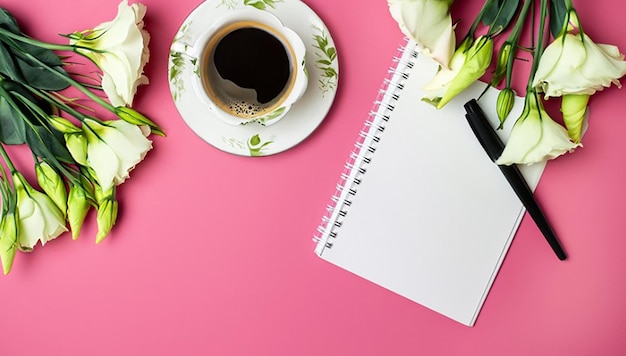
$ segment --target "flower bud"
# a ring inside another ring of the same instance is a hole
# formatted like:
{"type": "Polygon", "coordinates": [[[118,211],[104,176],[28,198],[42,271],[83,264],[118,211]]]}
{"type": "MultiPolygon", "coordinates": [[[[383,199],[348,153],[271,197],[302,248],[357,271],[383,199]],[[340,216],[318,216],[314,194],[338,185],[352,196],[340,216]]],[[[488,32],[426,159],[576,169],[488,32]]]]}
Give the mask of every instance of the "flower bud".
{"type": "Polygon", "coordinates": [[[505,42],[500,49],[498,56],[498,59],[496,64],[496,68],[494,74],[492,78],[491,85],[495,87],[498,86],[503,79],[507,71],[508,62],[512,47],[512,44],[508,42],[505,42]]]}
{"type": "Polygon", "coordinates": [[[112,229],[116,221],[118,212],[118,203],[115,197],[114,187],[105,192],[101,192],[97,195],[103,195],[104,197],[98,199],[98,209],[97,218],[98,232],[96,236],[96,243],[100,243],[109,233],[112,229]]]}
{"type": "Polygon", "coordinates": [[[81,129],[75,125],[70,121],[62,117],[53,115],[49,117],[50,122],[53,127],[57,130],[65,134],[72,133],[77,133],[81,132],[81,129]]]}
{"type": "Polygon", "coordinates": [[[502,128],[504,123],[506,119],[510,113],[513,107],[515,98],[515,92],[511,88],[507,87],[500,92],[497,98],[496,106],[496,110],[500,123],[499,128],[502,128]]]}
{"type": "Polygon", "coordinates": [[[72,239],[77,239],[80,233],[84,221],[90,207],[85,190],[81,185],[71,185],[67,205],[67,216],[72,234],[72,239]]]}
{"type": "Polygon", "coordinates": [[[0,258],[2,261],[2,265],[4,274],[7,275],[11,270],[17,249],[18,225],[18,221],[15,212],[10,212],[3,216],[0,222],[0,258]]]}
{"type": "Polygon", "coordinates": [[[450,62],[450,69],[440,68],[432,81],[422,88],[427,92],[421,100],[435,106],[438,110],[442,108],[451,100],[483,76],[491,61],[493,54],[493,39],[486,36],[481,36],[474,40],[470,37],[466,38],[459,46],[455,52],[450,62]]]}
{"type": "Polygon", "coordinates": [[[161,128],[145,116],[139,112],[131,108],[123,106],[115,107],[115,112],[119,118],[129,123],[139,126],[146,126],[150,127],[151,131],[156,134],[161,136],[165,136],[165,135],[161,128]]]}
{"type": "Polygon", "coordinates": [[[87,140],[82,131],[76,133],[71,133],[65,134],[66,145],[71,155],[74,159],[78,163],[84,166],[88,166],[87,157],[87,140]]]}
{"type": "Polygon", "coordinates": [[[64,180],[60,174],[46,162],[42,161],[35,164],[35,169],[36,175],[39,185],[43,190],[52,200],[62,213],[65,216],[67,209],[67,193],[64,180]]]}
{"type": "Polygon", "coordinates": [[[580,95],[570,94],[562,96],[561,110],[563,117],[563,121],[567,129],[569,137],[576,143],[580,143],[588,115],[587,105],[589,100],[590,95],[580,95]]]}
{"type": "Polygon", "coordinates": [[[110,195],[111,195],[114,188],[113,187],[106,191],[103,191],[100,185],[96,183],[93,184],[94,190],[94,194],[96,201],[98,204],[105,199],[110,195]]]}

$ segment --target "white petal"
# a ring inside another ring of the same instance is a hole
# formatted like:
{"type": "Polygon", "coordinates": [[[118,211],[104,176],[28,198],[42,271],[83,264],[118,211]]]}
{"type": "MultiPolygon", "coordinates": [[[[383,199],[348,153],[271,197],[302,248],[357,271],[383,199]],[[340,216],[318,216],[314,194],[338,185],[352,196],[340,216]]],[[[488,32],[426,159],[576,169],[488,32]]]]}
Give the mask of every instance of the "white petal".
{"type": "Polygon", "coordinates": [[[455,37],[449,10],[451,2],[445,1],[419,0],[388,0],[389,10],[392,17],[398,24],[402,32],[408,37],[414,40],[421,49],[423,54],[431,57],[441,64],[442,66],[447,67],[450,59],[454,51],[455,43],[455,37]]]}
{"type": "Polygon", "coordinates": [[[619,86],[619,80],[626,72],[626,63],[618,48],[610,45],[596,44],[586,35],[575,35],[569,33],[554,40],[546,49],[540,60],[533,84],[533,87],[540,89],[547,97],[571,94],[583,94],[590,95],[609,86],[613,83],[619,86]]]}
{"type": "Polygon", "coordinates": [[[148,32],[143,29],[143,17],[146,11],[145,6],[138,4],[128,5],[125,0],[118,5],[118,13],[114,20],[103,23],[96,27],[93,34],[89,36],[92,40],[79,41],[81,45],[93,48],[102,52],[97,53],[90,51],[82,51],[94,61],[103,72],[103,88],[113,105],[131,105],[138,85],[147,83],[143,71],[145,65],[149,59],[149,50],[147,46],[150,39],[148,32]]]}
{"type": "Polygon", "coordinates": [[[97,180],[103,191],[106,191],[114,186],[114,179],[119,168],[119,162],[115,153],[105,142],[89,144],[88,149],[88,161],[90,166],[95,172],[97,180]]]}
{"type": "Polygon", "coordinates": [[[20,246],[32,249],[36,244],[40,240],[43,246],[47,241],[55,238],[67,230],[64,218],[62,214],[51,199],[46,195],[40,192],[32,190],[29,194],[18,195],[19,238],[20,246]]]}
{"type": "Polygon", "coordinates": [[[102,87],[110,102],[113,106],[117,107],[122,106],[129,105],[132,103],[127,103],[121,96],[118,92],[116,87],[115,82],[111,76],[106,72],[104,72],[102,78],[102,87]]]}
{"type": "Polygon", "coordinates": [[[540,117],[536,112],[532,113],[526,117],[518,120],[512,130],[504,151],[496,163],[505,165],[516,164],[531,164],[555,158],[574,149],[580,145],[571,142],[566,129],[551,119],[544,110],[540,117]]]}

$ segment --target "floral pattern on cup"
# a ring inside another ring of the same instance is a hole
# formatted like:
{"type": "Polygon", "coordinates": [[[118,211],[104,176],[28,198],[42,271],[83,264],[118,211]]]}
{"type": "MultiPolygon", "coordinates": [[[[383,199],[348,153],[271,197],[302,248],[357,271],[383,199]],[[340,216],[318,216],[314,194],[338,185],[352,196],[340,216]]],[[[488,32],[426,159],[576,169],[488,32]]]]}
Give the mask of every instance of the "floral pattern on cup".
{"type": "Polygon", "coordinates": [[[274,9],[275,3],[279,3],[283,1],[281,0],[244,0],[244,5],[246,5],[254,7],[261,10],[265,10],[269,7],[274,9]]]}
{"type": "Polygon", "coordinates": [[[332,101],[337,88],[338,72],[338,63],[336,50],[332,38],[321,19],[299,0],[207,0],[198,7],[198,13],[190,15],[181,26],[172,43],[168,65],[170,88],[173,98],[183,117],[197,134],[212,145],[228,153],[254,157],[272,155],[285,150],[308,134],[310,127],[320,121],[332,101]],[[203,111],[194,83],[200,79],[200,57],[193,53],[190,49],[206,26],[205,20],[218,19],[231,12],[246,8],[254,8],[272,13],[294,29],[300,35],[306,50],[306,54],[301,63],[309,84],[303,95],[303,101],[294,105],[294,115],[305,115],[304,128],[300,130],[300,124],[296,124],[297,130],[293,131],[294,125],[288,117],[289,123],[272,125],[274,119],[271,114],[267,114],[251,123],[223,126],[214,114],[203,111]]]}
{"type": "Polygon", "coordinates": [[[249,137],[244,143],[243,141],[233,137],[222,137],[222,141],[231,147],[240,150],[246,150],[251,157],[258,157],[266,155],[265,152],[274,141],[265,139],[262,139],[260,134],[256,133],[249,137]]]}
{"type": "Polygon", "coordinates": [[[315,66],[322,71],[321,77],[319,80],[319,87],[323,96],[327,93],[336,89],[338,80],[338,75],[336,62],[337,58],[336,48],[332,46],[328,36],[323,29],[313,25],[312,28],[318,33],[314,35],[315,46],[314,44],[316,59],[315,66]]]}
{"type": "MultiPolygon", "coordinates": [[[[169,80],[172,91],[173,98],[176,102],[185,89],[185,85],[182,74],[185,69],[186,64],[188,63],[192,65],[196,68],[198,58],[187,55],[187,52],[189,46],[187,42],[189,40],[187,32],[193,22],[190,22],[183,25],[175,36],[172,48],[177,47],[181,50],[170,50],[169,80]],[[173,45],[178,43],[178,46],[173,45]]],[[[194,70],[197,75],[197,69],[194,70]]]]}

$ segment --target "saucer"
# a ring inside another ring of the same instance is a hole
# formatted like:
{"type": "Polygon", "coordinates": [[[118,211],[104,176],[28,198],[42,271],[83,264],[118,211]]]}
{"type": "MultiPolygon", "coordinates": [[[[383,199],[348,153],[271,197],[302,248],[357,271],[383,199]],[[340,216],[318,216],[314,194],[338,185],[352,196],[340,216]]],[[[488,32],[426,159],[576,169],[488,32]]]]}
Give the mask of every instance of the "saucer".
{"type": "Polygon", "coordinates": [[[266,156],[282,152],[295,146],[309,136],[322,122],[333,103],[337,88],[338,78],[338,63],[336,50],[328,29],[316,13],[300,0],[206,0],[190,13],[181,26],[172,43],[169,60],[169,87],[177,109],[188,126],[200,137],[213,146],[228,153],[245,156],[266,156]],[[197,93],[193,83],[198,74],[198,60],[184,51],[196,41],[208,24],[235,9],[250,6],[272,13],[301,37],[307,50],[306,59],[306,67],[309,77],[307,89],[299,101],[295,103],[283,119],[269,127],[254,123],[243,125],[229,125],[215,116],[197,93]]]}

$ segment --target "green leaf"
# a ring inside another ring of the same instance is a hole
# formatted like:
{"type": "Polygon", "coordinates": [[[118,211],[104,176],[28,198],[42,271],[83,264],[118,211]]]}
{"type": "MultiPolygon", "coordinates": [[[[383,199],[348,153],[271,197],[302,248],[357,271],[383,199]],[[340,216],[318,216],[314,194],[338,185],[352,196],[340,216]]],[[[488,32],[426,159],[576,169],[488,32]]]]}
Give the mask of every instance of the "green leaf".
{"type": "Polygon", "coordinates": [[[333,62],[336,57],[336,51],[334,47],[331,47],[327,49],[326,53],[329,59],[333,62]]]}
{"type": "Polygon", "coordinates": [[[22,144],[26,141],[25,126],[24,121],[20,119],[18,115],[14,110],[5,97],[0,96],[0,142],[10,145],[17,144],[22,144]]]}
{"type": "Polygon", "coordinates": [[[254,7],[261,10],[265,10],[266,6],[266,4],[262,1],[248,0],[244,0],[244,5],[246,5],[254,7]]]}
{"type": "Polygon", "coordinates": [[[500,32],[507,28],[516,14],[519,8],[520,0],[491,0],[486,4],[485,11],[481,19],[484,25],[490,27],[489,33],[492,34],[500,32]]]}
{"type": "Polygon", "coordinates": [[[14,54],[19,55],[34,64],[36,62],[26,56],[27,53],[31,55],[38,60],[49,66],[59,66],[63,65],[63,63],[59,56],[53,51],[49,49],[40,47],[26,43],[18,41],[14,41],[15,49],[14,54]]]}
{"type": "Polygon", "coordinates": [[[67,75],[61,67],[63,63],[57,54],[51,50],[39,47],[12,39],[0,37],[0,73],[7,77],[19,82],[25,82],[39,89],[59,91],[69,87],[68,82],[62,79],[58,74],[51,72],[49,68],[67,75]]]}
{"type": "Polygon", "coordinates": [[[16,19],[6,10],[2,8],[0,8],[0,26],[16,34],[20,34],[21,32],[17,23],[16,19]]]}
{"type": "Polygon", "coordinates": [[[333,68],[329,67],[330,68],[325,68],[325,72],[324,76],[330,78],[338,76],[338,74],[333,68]]]}
{"type": "MultiPolygon", "coordinates": [[[[19,83],[8,80],[1,81],[2,88],[0,91],[0,142],[7,144],[21,144],[26,143],[33,132],[35,126],[37,132],[41,127],[50,132],[48,136],[57,134],[56,140],[63,139],[62,135],[51,128],[50,124],[46,121],[41,120],[40,115],[48,115],[52,112],[49,104],[33,95],[19,83]]],[[[49,149],[59,157],[64,159],[71,158],[66,148],[59,148],[50,138],[42,143],[45,147],[37,152],[41,153],[45,149],[49,149]]]]}
{"type": "Polygon", "coordinates": [[[325,38],[321,36],[317,35],[315,35],[314,38],[316,41],[318,45],[321,50],[325,51],[325,49],[328,44],[328,40],[325,38]]]}
{"type": "Polygon", "coordinates": [[[559,36],[564,27],[566,19],[567,9],[566,0],[554,0],[550,2],[550,30],[553,37],[555,38],[559,36]]]}
{"type": "Polygon", "coordinates": [[[8,78],[19,81],[23,80],[21,72],[16,64],[14,59],[12,55],[5,45],[5,44],[0,42],[0,73],[3,77],[8,78]]]}
{"type": "Polygon", "coordinates": [[[267,115],[260,118],[257,120],[262,124],[263,124],[268,121],[272,120],[280,116],[284,112],[286,108],[283,106],[284,107],[280,107],[267,115]]]}
{"type": "MultiPolygon", "coordinates": [[[[24,80],[30,85],[36,88],[44,90],[59,91],[69,87],[69,83],[58,75],[54,73],[48,68],[28,62],[18,57],[17,63],[23,75],[24,80]]],[[[53,67],[53,70],[66,75],[65,71],[58,67],[53,67]]]]}
{"type": "Polygon", "coordinates": [[[258,134],[256,134],[250,138],[250,144],[254,146],[260,144],[261,140],[258,134]]]}
{"type": "Polygon", "coordinates": [[[51,128],[47,125],[33,125],[26,128],[26,142],[34,153],[39,156],[57,160],[62,162],[71,163],[75,163],[69,151],[65,145],[65,142],[63,134],[51,128]]]}

